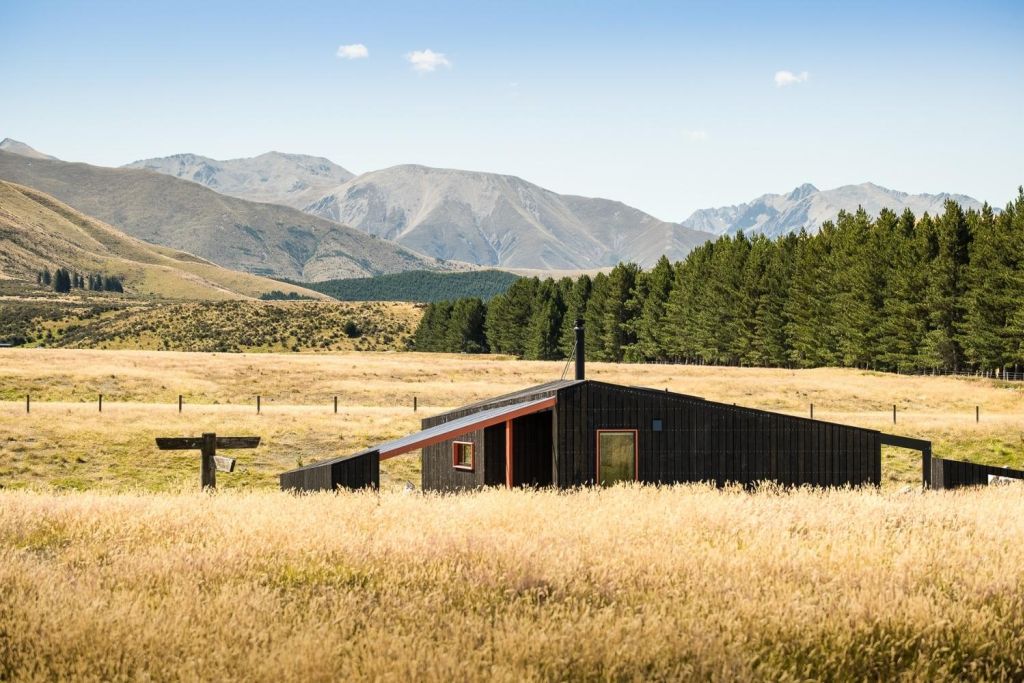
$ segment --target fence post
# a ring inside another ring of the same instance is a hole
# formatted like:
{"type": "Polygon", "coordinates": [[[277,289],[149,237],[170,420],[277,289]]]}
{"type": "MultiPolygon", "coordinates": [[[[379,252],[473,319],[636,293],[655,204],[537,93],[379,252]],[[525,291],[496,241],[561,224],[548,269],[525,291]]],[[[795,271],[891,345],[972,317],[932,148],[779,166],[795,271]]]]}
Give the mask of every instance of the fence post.
{"type": "Polygon", "coordinates": [[[976,406],[976,423],[980,423],[980,406],[976,406]]]}
{"type": "Polygon", "coordinates": [[[102,412],[103,402],[103,395],[99,394],[98,404],[98,408],[99,412],[102,412]]]}
{"type": "Polygon", "coordinates": [[[812,419],[813,421],[814,415],[814,405],[812,402],[810,405],[810,419],[812,419]]]}
{"type": "Polygon", "coordinates": [[[256,395],[256,400],[257,414],[259,415],[261,411],[261,399],[260,395],[256,395]]]}
{"type": "Polygon", "coordinates": [[[897,421],[896,414],[896,404],[893,404],[893,424],[896,424],[896,419],[897,421]]]}
{"type": "Polygon", "coordinates": [[[30,413],[30,394],[26,394],[26,413],[30,413]]]}
{"type": "Polygon", "coordinates": [[[183,396],[179,394],[178,401],[178,408],[180,414],[182,412],[183,400],[183,396]]]}
{"type": "Polygon", "coordinates": [[[201,489],[208,489],[216,489],[216,469],[214,456],[216,452],[216,437],[215,433],[204,433],[202,437],[201,460],[201,489]]]}
{"type": "Polygon", "coordinates": [[[414,395],[413,400],[413,409],[415,413],[417,411],[418,403],[418,397],[414,395]]]}
{"type": "Polygon", "coordinates": [[[334,398],[334,413],[337,414],[338,410],[338,398],[336,395],[334,398]]]}

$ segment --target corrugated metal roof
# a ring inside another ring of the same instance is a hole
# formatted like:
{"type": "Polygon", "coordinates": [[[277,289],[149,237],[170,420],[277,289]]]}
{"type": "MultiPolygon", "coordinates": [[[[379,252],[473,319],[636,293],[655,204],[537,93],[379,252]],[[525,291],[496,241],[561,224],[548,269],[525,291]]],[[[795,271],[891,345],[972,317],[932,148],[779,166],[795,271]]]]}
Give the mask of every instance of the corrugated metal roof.
{"type": "Polygon", "coordinates": [[[448,438],[480,429],[516,417],[547,409],[553,406],[555,401],[554,396],[526,402],[508,405],[481,411],[434,426],[376,447],[380,451],[382,459],[422,447],[430,442],[444,441],[448,438]]]}
{"type": "Polygon", "coordinates": [[[313,463],[293,471],[328,466],[340,461],[378,451],[382,460],[480,429],[517,417],[549,409],[555,405],[556,399],[551,396],[527,402],[516,403],[478,412],[440,424],[418,432],[365,449],[357,453],[339,458],[313,463]]]}
{"type": "Polygon", "coordinates": [[[552,394],[564,388],[585,382],[587,380],[555,380],[506,394],[488,398],[431,416],[427,419],[435,419],[442,418],[453,413],[487,407],[492,404],[514,401],[519,398],[527,398],[539,394],[552,394]]]}

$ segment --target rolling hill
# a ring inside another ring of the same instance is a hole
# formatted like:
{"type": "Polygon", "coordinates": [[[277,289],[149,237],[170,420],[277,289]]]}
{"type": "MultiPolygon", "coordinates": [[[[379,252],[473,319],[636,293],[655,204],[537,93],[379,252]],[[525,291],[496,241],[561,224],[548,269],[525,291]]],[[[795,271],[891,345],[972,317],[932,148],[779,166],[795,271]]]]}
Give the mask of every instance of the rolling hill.
{"type": "Polygon", "coordinates": [[[344,277],[357,277],[413,270],[458,269],[454,264],[446,264],[340,224],[280,205],[252,202],[222,195],[192,182],[141,169],[117,169],[31,157],[0,151],[0,179],[35,188],[83,212],[145,241],[192,253],[226,268],[261,275],[298,280],[320,280],[344,277]]]}
{"type": "Polygon", "coordinates": [[[149,244],[125,234],[111,226],[83,214],[37,190],[0,180],[0,278],[35,281],[37,272],[44,268],[52,269],[63,267],[82,274],[95,273],[121,276],[127,293],[164,298],[213,300],[257,297],[264,293],[282,289],[313,297],[323,296],[298,286],[287,285],[265,278],[224,268],[187,253],[149,244]]]}
{"type": "Polygon", "coordinates": [[[269,152],[256,157],[221,161],[193,154],[182,154],[133,162],[123,167],[151,170],[198,183],[223,194],[253,201],[274,203],[301,209],[333,190],[336,186],[353,178],[354,174],[325,158],[275,152],[269,152]]]}
{"type": "Polygon", "coordinates": [[[748,234],[761,233],[773,238],[803,229],[815,233],[824,221],[835,219],[841,209],[852,213],[862,206],[873,217],[884,207],[900,213],[909,208],[915,215],[942,213],[945,200],[952,199],[966,209],[981,207],[981,202],[969,196],[945,193],[935,194],[910,194],[893,190],[870,183],[843,186],[823,191],[808,183],[800,186],[787,194],[765,194],[749,202],[732,206],[698,210],[682,223],[690,228],[716,234],[736,233],[741,230],[748,234]]]}

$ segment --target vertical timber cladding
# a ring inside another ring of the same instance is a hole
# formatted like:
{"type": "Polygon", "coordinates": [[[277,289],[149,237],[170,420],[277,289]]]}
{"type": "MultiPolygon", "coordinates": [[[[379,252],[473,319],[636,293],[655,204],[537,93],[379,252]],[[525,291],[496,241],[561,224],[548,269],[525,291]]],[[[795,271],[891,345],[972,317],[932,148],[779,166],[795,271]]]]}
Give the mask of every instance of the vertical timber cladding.
{"type": "MultiPolygon", "coordinates": [[[[427,490],[441,490],[460,489],[488,485],[505,485],[505,424],[501,423],[472,434],[472,439],[460,437],[424,448],[422,452],[422,489],[427,490]],[[459,440],[472,440],[475,445],[475,472],[454,471],[452,465],[452,443],[459,440]]],[[[557,381],[465,406],[443,414],[424,418],[421,422],[423,430],[431,427],[489,409],[555,396],[559,388],[574,384],[574,381],[557,381]]],[[[518,454],[532,442],[519,426],[522,420],[533,416],[525,416],[517,419],[514,434],[514,452],[518,454]]],[[[529,477],[541,481],[545,479],[542,473],[529,477]]],[[[552,411],[537,414],[547,416],[546,420],[551,420],[552,411]]],[[[551,483],[549,472],[547,484],[551,483]]],[[[548,468],[553,467],[548,460],[548,468]]]]}
{"type": "Polygon", "coordinates": [[[664,483],[707,481],[722,486],[729,482],[748,484],[768,480],[787,485],[814,484],[824,486],[879,484],[881,467],[879,432],[718,403],[686,395],[588,381],[560,389],[556,408],[555,465],[556,484],[563,487],[592,483],[596,480],[596,429],[634,429],[638,430],[639,466],[638,476],[641,481],[664,483]],[[660,420],[660,430],[655,427],[655,420],[660,420]]]}
{"type": "Polygon", "coordinates": [[[280,485],[283,490],[314,491],[320,490],[379,488],[379,451],[371,450],[348,457],[324,462],[286,472],[280,475],[280,485]]]}
{"type": "Polygon", "coordinates": [[[930,464],[930,486],[934,489],[950,489],[968,486],[989,486],[989,476],[996,476],[1008,479],[1024,480],[1024,471],[1012,469],[933,457],[930,464]]]}
{"type": "Polygon", "coordinates": [[[486,484],[486,434],[490,429],[479,430],[422,448],[422,490],[462,490],[478,488],[486,484]],[[474,454],[473,471],[453,467],[454,442],[468,442],[473,444],[474,454]]]}
{"type": "MultiPolygon", "coordinates": [[[[422,449],[422,486],[424,490],[462,490],[488,486],[500,486],[505,484],[505,422],[494,425],[422,449]],[[473,472],[453,467],[453,448],[455,442],[470,442],[474,444],[474,467],[473,472]]],[[[552,484],[552,410],[517,417],[513,422],[513,481],[515,485],[534,486],[548,486],[552,484]]]]}

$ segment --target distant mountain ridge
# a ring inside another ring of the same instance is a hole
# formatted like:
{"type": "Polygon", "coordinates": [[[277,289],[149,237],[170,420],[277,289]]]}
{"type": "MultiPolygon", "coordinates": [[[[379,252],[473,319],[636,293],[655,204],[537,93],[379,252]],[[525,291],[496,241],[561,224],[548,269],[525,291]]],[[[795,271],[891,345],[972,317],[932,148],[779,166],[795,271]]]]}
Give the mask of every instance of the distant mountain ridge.
{"type": "Polygon", "coordinates": [[[194,154],[179,154],[167,157],[142,160],[127,164],[124,168],[137,168],[151,170],[198,183],[223,194],[248,200],[280,204],[300,209],[317,200],[338,185],[353,178],[354,174],[325,158],[296,154],[289,154],[272,151],[252,158],[242,158],[221,161],[194,154]]]}
{"type": "Polygon", "coordinates": [[[658,219],[616,201],[557,194],[514,176],[411,165],[402,165],[360,175],[304,209],[309,213],[336,220],[432,256],[490,266],[559,269],[610,267],[622,261],[634,261],[649,267],[664,253],[676,260],[711,237],[658,219]]]}
{"type": "MultiPolygon", "coordinates": [[[[717,236],[742,231],[774,237],[803,229],[813,232],[843,210],[851,212],[861,207],[874,216],[884,207],[900,213],[909,207],[916,215],[939,212],[948,198],[967,208],[979,208],[982,203],[963,194],[908,194],[865,182],[822,191],[808,182],[785,194],[768,194],[738,205],[698,210],[681,223],[667,222],[614,200],[558,194],[515,176],[404,164],[356,176],[326,158],[271,152],[251,158],[221,161],[189,153],[134,162],[126,168],[152,171],[197,183],[226,196],[291,207],[400,245],[440,261],[460,261],[488,267],[547,270],[593,270],[631,261],[650,268],[663,253],[674,261],[684,258],[694,247],[717,236]]],[[[340,272],[319,265],[287,273],[280,267],[262,271],[247,258],[238,261],[244,269],[292,279],[318,280],[396,272],[368,267],[365,272],[340,272]]],[[[25,144],[9,141],[15,146],[37,153],[25,144]]],[[[418,268],[445,269],[436,263],[418,268]]],[[[205,235],[194,235],[194,239],[210,239],[205,235]]]]}
{"type": "Polygon", "coordinates": [[[143,168],[198,182],[218,192],[251,200],[282,203],[405,246],[432,257],[498,267],[548,269],[592,269],[612,266],[621,261],[634,261],[649,267],[663,254],[677,260],[711,237],[680,225],[664,221],[617,201],[558,194],[514,176],[412,165],[401,165],[338,180],[327,186],[325,174],[312,181],[293,159],[314,159],[335,170],[349,172],[325,159],[270,153],[244,160],[220,161],[194,155],[183,155],[135,162],[128,167],[143,168]],[[264,191],[267,184],[252,178],[275,177],[275,192],[264,191]],[[303,185],[302,192],[285,192],[294,182],[303,185]],[[282,159],[292,160],[290,164],[278,163],[282,159]],[[245,180],[239,179],[243,165],[245,180]]]}
{"type": "Polygon", "coordinates": [[[186,251],[225,267],[264,276],[310,281],[347,277],[358,277],[412,270],[446,270],[463,268],[418,254],[395,244],[373,238],[358,230],[277,204],[252,202],[223,195],[194,183],[143,169],[117,169],[28,157],[0,151],[0,178],[45,192],[87,215],[93,216],[145,241],[186,251]]]}
{"type": "Polygon", "coordinates": [[[0,143],[0,151],[3,151],[31,158],[42,159],[48,159],[52,160],[57,158],[41,153],[30,146],[22,142],[9,138],[4,138],[0,143]]]}
{"type": "Polygon", "coordinates": [[[908,194],[868,182],[857,185],[847,185],[823,191],[808,183],[800,186],[786,194],[766,194],[746,203],[730,206],[699,210],[683,221],[683,225],[717,235],[732,234],[741,231],[750,234],[760,233],[770,237],[776,237],[803,229],[815,233],[824,222],[835,218],[841,210],[852,212],[862,206],[868,214],[875,216],[885,207],[899,214],[908,207],[917,217],[927,212],[933,215],[942,212],[946,199],[953,199],[965,209],[979,209],[983,203],[966,195],[945,193],[933,194],[908,194]]]}

